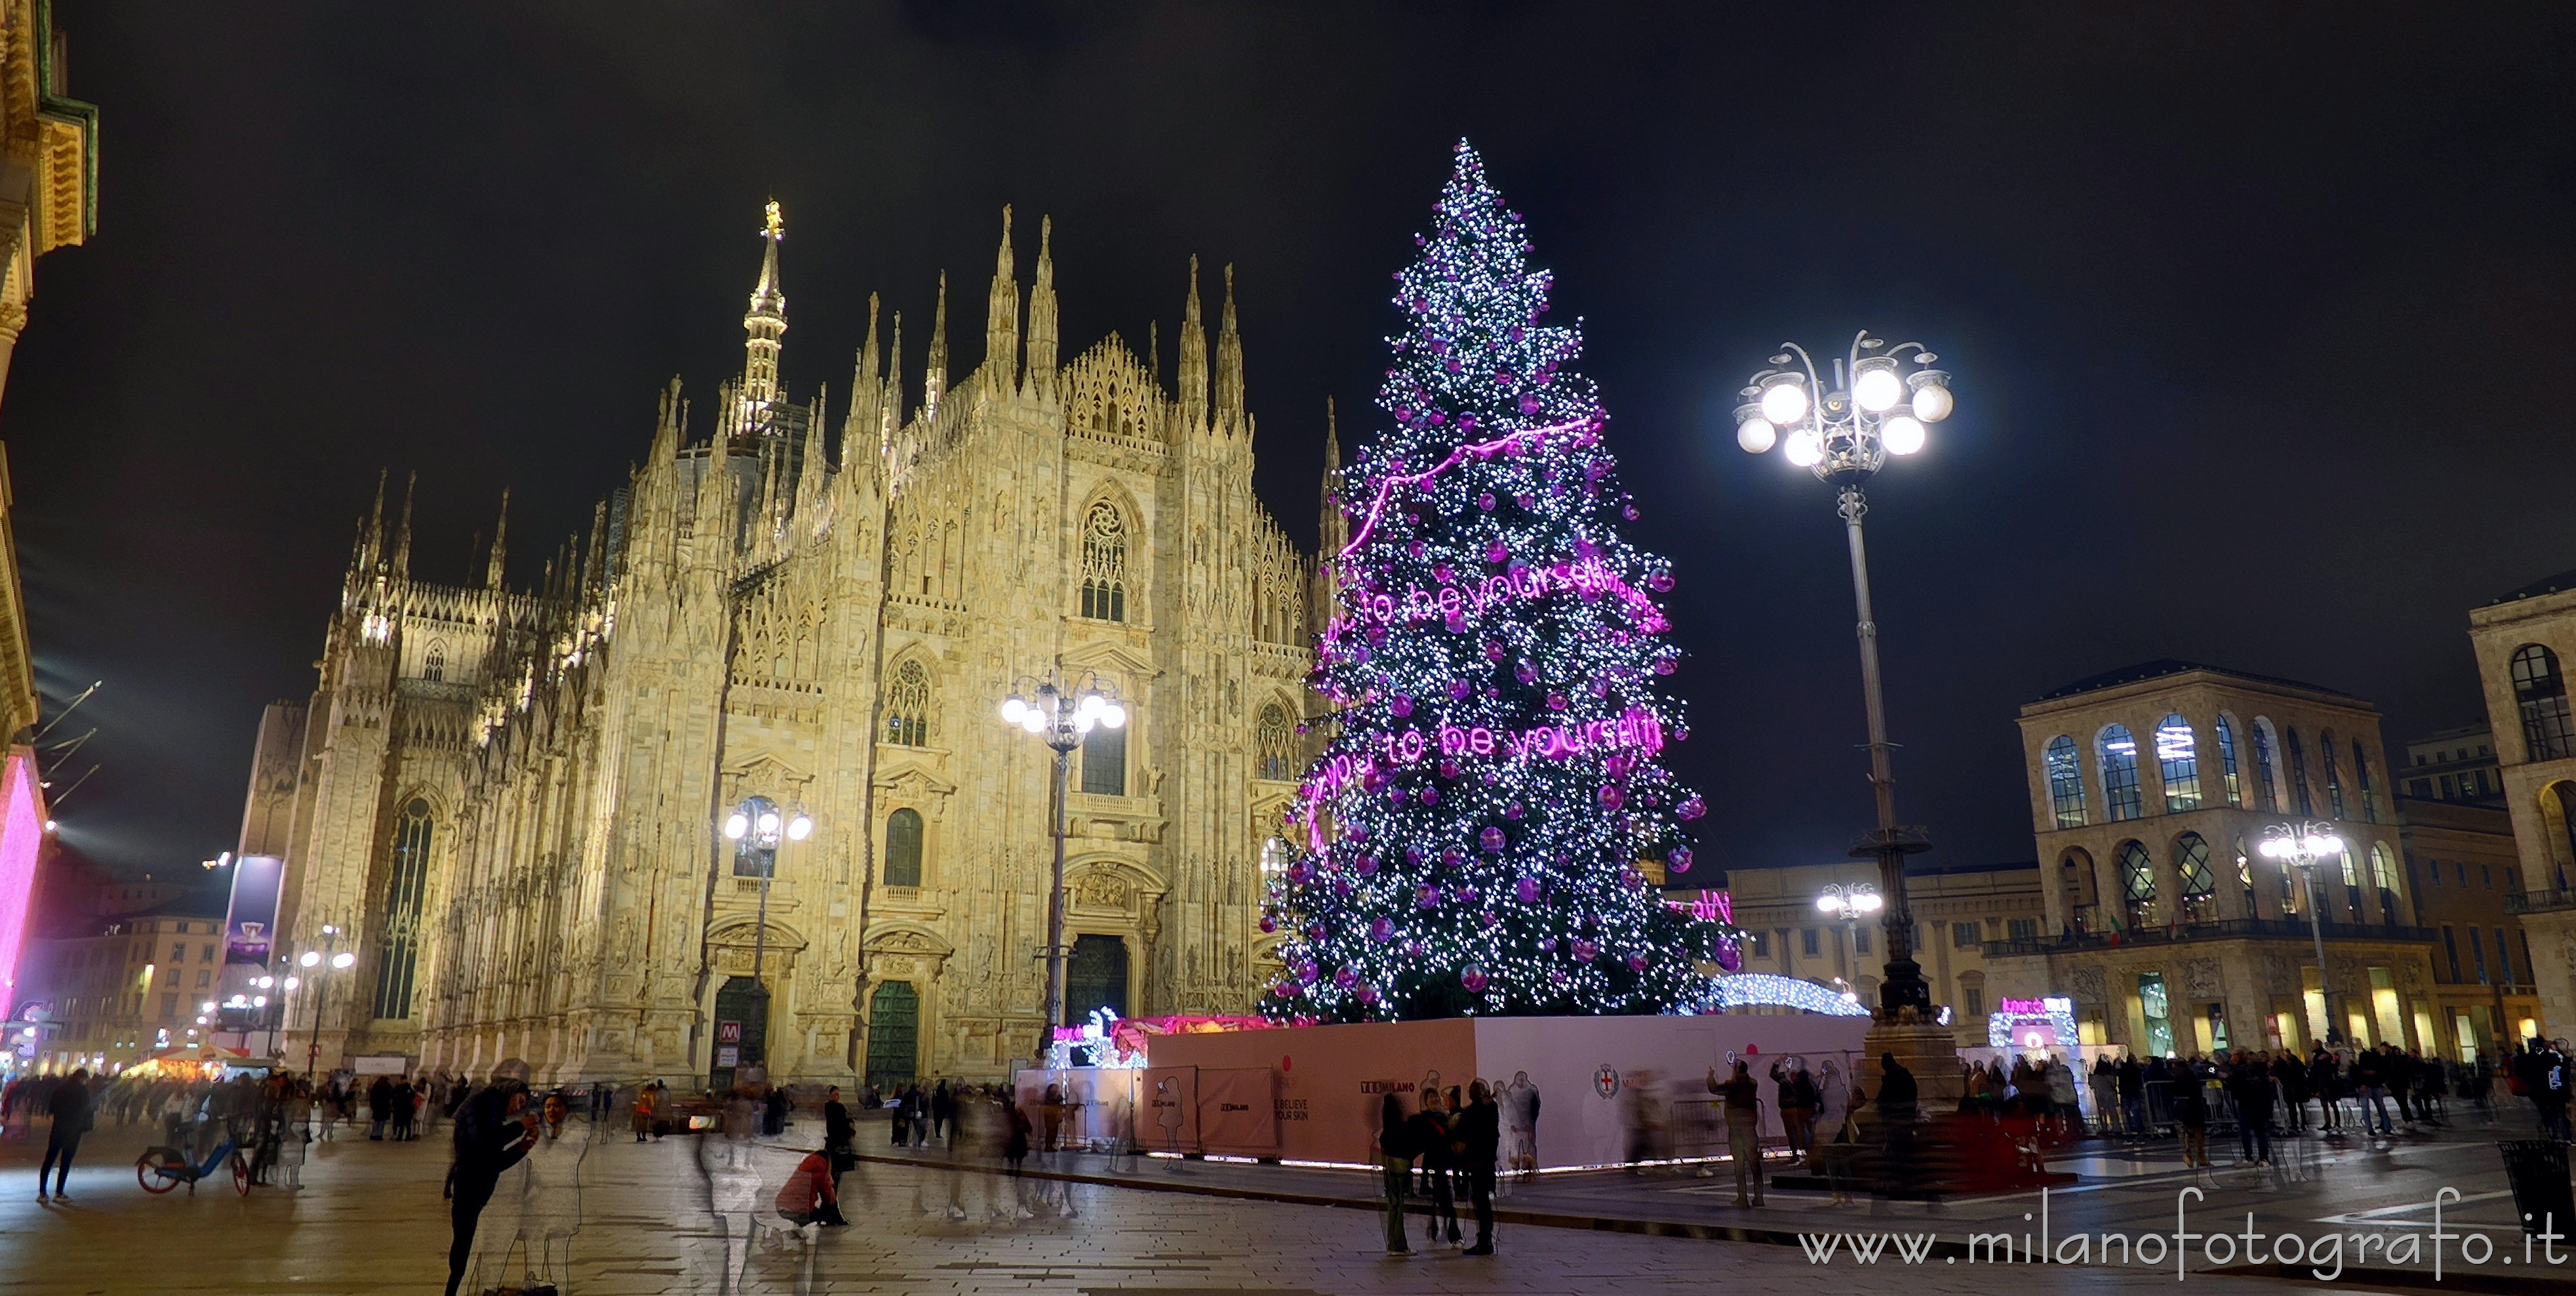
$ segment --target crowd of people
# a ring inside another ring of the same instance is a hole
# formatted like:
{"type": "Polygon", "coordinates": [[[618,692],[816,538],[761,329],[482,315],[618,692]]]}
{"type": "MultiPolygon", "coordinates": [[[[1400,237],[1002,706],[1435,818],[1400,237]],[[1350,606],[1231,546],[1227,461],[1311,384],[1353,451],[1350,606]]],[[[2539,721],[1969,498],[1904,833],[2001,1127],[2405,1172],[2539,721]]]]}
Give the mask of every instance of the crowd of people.
{"type": "Polygon", "coordinates": [[[1418,1192],[1426,1201],[1429,1226],[1425,1243],[1438,1246],[1444,1234],[1448,1244],[1471,1256],[1492,1256],[1493,1199],[1501,1147],[1502,1117],[1492,1086],[1480,1078],[1468,1085],[1463,1100],[1458,1086],[1420,1089],[1418,1106],[1410,1113],[1395,1092],[1384,1095],[1376,1144],[1384,1176],[1386,1253],[1391,1256],[1410,1255],[1408,1202],[1418,1192]],[[1477,1229],[1472,1245],[1462,1238],[1457,1199],[1465,1194],[1477,1229]]]}

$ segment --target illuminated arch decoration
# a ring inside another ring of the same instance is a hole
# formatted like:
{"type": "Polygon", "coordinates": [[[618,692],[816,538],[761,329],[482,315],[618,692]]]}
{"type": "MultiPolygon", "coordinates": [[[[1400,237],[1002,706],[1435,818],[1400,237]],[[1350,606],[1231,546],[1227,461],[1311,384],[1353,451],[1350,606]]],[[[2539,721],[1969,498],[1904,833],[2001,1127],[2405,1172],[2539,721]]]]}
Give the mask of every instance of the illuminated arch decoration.
{"type": "Polygon", "coordinates": [[[1998,1010],[1989,1015],[1988,1046],[2000,1049],[2044,1049],[2053,1047],[2074,1048],[2079,1041],[2070,998],[2057,995],[2039,999],[2004,999],[1999,1001],[1998,1010]]]}
{"type": "Polygon", "coordinates": [[[1754,1006],[1781,1006],[1830,1016],[1863,1017],[1872,1015],[1868,1008],[1829,988],[1796,978],[1769,973],[1738,973],[1718,978],[1713,1001],[1721,1011],[1754,1006]]]}

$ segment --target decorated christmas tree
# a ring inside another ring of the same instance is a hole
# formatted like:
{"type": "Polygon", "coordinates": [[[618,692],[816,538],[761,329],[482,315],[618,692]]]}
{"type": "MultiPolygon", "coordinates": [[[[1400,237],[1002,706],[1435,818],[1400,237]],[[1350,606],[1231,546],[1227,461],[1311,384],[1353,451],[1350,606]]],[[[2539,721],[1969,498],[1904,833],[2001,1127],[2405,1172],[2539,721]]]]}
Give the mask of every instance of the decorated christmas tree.
{"type": "Polygon", "coordinates": [[[1331,707],[1332,736],[1290,812],[1291,860],[1274,881],[1263,925],[1279,932],[1286,973],[1263,1000],[1272,1017],[1349,1021],[1487,1014],[1643,1013],[1692,1008],[1710,997],[1705,964],[1735,965],[1732,932],[1668,905],[1649,870],[1686,874],[1693,864],[1683,825],[1705,810],[1660,759],[1686,732],[1681,706],[1663,687],[1678,658],[1656,596],[1673,588],[1669,563],[1626,542],[1620,524],[1638,517],[1603,445],[1604,414],[1592,383],[1574,371],[1580,329],[1542,324],[1552,277],[1530,267],[1522,223],[1486,181],[1481,160],[1463,141],[1417,262],[1397,275],[1396,302],[1408,316],[1377,402],[1393,422],[1346,469],[1341,503],[1352,537],[1334,563],[1339,606],[1320,644],[1315,686],[1331,707]]]}

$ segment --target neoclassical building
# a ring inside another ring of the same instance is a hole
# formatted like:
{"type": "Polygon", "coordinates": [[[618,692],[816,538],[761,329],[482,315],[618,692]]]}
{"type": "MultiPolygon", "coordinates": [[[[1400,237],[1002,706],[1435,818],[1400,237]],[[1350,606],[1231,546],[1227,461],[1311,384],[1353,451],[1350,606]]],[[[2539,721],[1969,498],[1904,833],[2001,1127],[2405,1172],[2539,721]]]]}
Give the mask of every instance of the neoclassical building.
{"type": "Polygon", "coordinates": [[[992,1078],[1039,1047],[1051,844],[1050,750],[996,716],[998,701],[1033,678],[1094,679],[1126,700],[1132,723],[1094,731],[1076,756],[1067,806],[1068,1015],[1245,1011],[1265,979],[1258,923],[1264,849],[1301,767],[1316,571],[1253,495],[1253,435],[1229,273],[1212,359],[1192,260],[1175,389],[1115,334],[1063,361],[1047,227],[1040,228],[1033,283],[1017,278],[1008,210],[988,300],[982,363],[950,378],[944,277],[924,375],[903,381],[900,314],[881,348],[874,317],[832,448],[823,398],[792,399],[780,365],[787,316],[773,203],[738,377],[722,385],[703,436],[676,379],[662,396],[643,463],[526,590],[507,583],[499,534],[479,587],[431,584],[409,574],[409,503],[389,527],[382,497],[362,526],[309,704],[279,704],[263,724],[243,847],[288,858],[285,945],[356,950],[357,964],[288,1010],[292,1043],[310,1013],[323,1057],[401,1052],[428,1066],[478,1070],[515,1054],[545,1079],[660,1076],[683,1086],[763,1048],[774,1079],[840,1082],[936,1075],[992,1078]],[[760,864],[718,833],[726,810],[754,794],[811,815],[816,831],[780,847],[764,904],[760,864]],[[768,1008],[751,992],[756,947],[768,1008]]]}
{"type": "Polygon", "coordinates": [[[2039,933],[1987,945],[1988,986],[1999,997],[2070,997],[2085,1041],[2159,1054],[2243,1047],[2300,1047],[2327,1036],[2455,1053],[2460,1041],[2433,970],[2436,931],[2422,924],[2405,863],[2405,842],[2375,707],[2329,688],[2188,662],[2159,660],[2108,672],[2059,688],[2019,709],[2046,919],[2039,933]],[[2269,826],[2325,821],[2346,847],[2316,868],[2315,914],[2303,879],[2258,849],[2269,826]],[[2316,920],[2320,920],[2328,964],[2318,967],[2316,920]]]}

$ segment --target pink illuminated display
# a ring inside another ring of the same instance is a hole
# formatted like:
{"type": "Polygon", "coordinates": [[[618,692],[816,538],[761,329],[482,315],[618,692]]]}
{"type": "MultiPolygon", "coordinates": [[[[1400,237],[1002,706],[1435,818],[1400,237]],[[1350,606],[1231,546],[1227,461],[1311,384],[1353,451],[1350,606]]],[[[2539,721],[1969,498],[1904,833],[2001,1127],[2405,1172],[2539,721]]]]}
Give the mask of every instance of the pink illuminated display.
{"type": "MultiPolygon", "coordinates": [[[[1587,598],[1611,596],[1625,609],[1638,631],[1660,635],[1670,627],[1654,601],[1619,578],[1604,561],[1595,557],[1565,560],[1545,567],[1520,567],[1463,585],[1444,585],[1435,590],[1415,585],[1400,598],[1392,594],[1356,595],[1362,625],[1394,625],[1428,621],[1446,622],[1479,617],[1510,599],[1533,600],[1559,592],[1572,592],[1587,598]]],[[[1325,631],[1324,642],[1333,644],[1343,627],[1339,619],[1325,631]]]]}
{"type": "Polygon", "coordinates": [[[5,772],[5,811],[0,813],[0,993],[0,1005],[14,1008],[18,958],[28,914],[28,905],[44,828],[42,811],[38,808],[28,754],[18,750],[7,757],[5,772]]]}
{"type": "MultiPolygon", "coordinates": [[[[1372,772],[1412,765],[1434,755],[1448,757],[1501,755],[1516,762],[1536,758],[1564,761],[1588,753],[1633,750],[1649,757],[1664,749],[1664,735],[1658,718],[1642,708],[1632,708],[1615,721],[1601,720],[1517,730],[1499,730],[1483,726],[1442,725],[1432,731],[1416,728],[1380,734],[1380,750],[1364,758],[1345,753],[1327,758],[1301,788],[1311,802],[1327,801],[1355,780],[1364,782],[1372,772]]],[[[1321,815],[1308,819],[1310,848],[1324,849],[1321,815]]]]}
{"type": "Polygon", "coordinates": [[[1359,552],[1373,533],[1392,490],[1398,486],[1419,487],[1457,465],[1468,460],[1488,460],[1507,453],[1517,455],[1555,434],[1582,433],[1576,444],[1589,444],[1598,441],[1593,418],[1518,431],[1489,441],[1460,446],[1432,468],[1416,473],[1391,475],[1381,481],[1361,526],[1338,556],[1348,558],[1359,552]]]}

